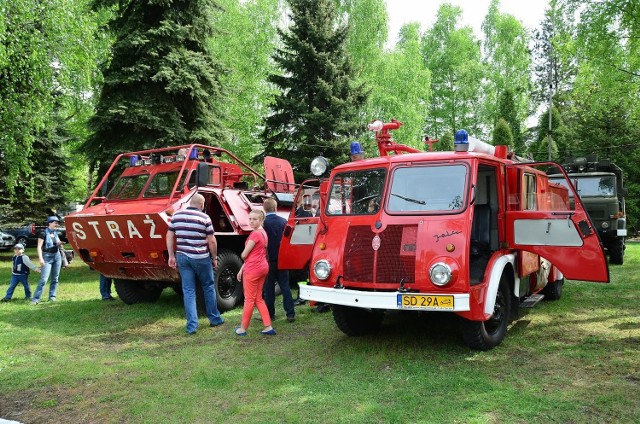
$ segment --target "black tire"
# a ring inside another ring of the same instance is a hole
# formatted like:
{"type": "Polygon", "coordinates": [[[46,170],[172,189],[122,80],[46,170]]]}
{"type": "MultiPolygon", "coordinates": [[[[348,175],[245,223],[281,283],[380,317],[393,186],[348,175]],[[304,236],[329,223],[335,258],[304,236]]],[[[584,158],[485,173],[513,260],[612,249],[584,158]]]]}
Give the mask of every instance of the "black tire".
{"type": "Polygon", "coordinates": [[[27,244],[28,240],[26,237],[22,236],[21,236],[16,239],[16,244],[21,244],[26,247],[27,247],[28,243],[27,244]]]}
{"type": "MultiPolygon", "coordinates": [[[[217,299],[217,303],[218,309],[222,312],[230,310],[241,304],[243,300],[243,290],[242,283],[237,280],[237,274],[242,265],[242,260],[237,254],[229,250],[223,249],[218,252],[217,261],[217,267],[215,271],[215,284],[217,299]]],[[[203,291],[199,288],[196,292],[197,294],[203,291]]]]}
{"type": "Polygon", "coordinates": [[[547,283],[542,292],[545,300],[557,300],[561,299],[564,282],[564,278],[547,283]]]}
{"type": "Polygon", "coordinates": [[[162,287],[153,282],[118,279],[114,279],[114,285],[119,298],[126,304],[130,305],[140,303],[155,303],[159,298],[163,289],[162,287]]]}
{"type": "Polygon", "coordinates": [[[176,293],[176,295],[182,299],[183,299],[184,296],[181,285],[173,285],[171,286],[172,290],[176,293]]]}
{"type": "Polygon", "coordinates": [[[380,311],[375,311],[361,308],[333,305],[332,308],[334,321],[340,330],[348,336],[359,336],[371,333],[377,331],[380,327],[384,317],[384,313],[380,311]]]}
{"type": "Polygon", "coordinates": [[[499,284],[493,315],[487,321],[473,321],[462,318],[461,325],[461,331],[466,344],[473,349],[487,351],[500,344],[505,337],[511,314],[511,291],[509,285],[509,279],[503,271],[499,284]]]}
{"type": "Polygon", "coordinates": [[[624,261],[625,241],[623,237],[619,237],[612,241],[609,245],[609,260],[610,264],[622,265],[624,261]]]}

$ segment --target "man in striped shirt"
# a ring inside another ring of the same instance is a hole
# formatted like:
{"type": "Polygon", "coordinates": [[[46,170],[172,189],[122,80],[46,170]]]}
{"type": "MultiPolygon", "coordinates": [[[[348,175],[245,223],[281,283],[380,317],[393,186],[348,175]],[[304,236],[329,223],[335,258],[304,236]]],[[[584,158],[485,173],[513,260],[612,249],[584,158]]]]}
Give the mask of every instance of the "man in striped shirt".
{"type": "Polygon", "coordinates": [[[217,243],[210,217],[202,212],[205,202],[204,196],[196,193],[190,200],[189,207],[174,214],[166,235],[166,243],[169,254],[168,265],[175,269],[177,265],[181,277],[186,320],[186,332],[191,335],[196,333],[198,326],[198,318],[196,304],[196,279],[200,284],[203,290],[207,316],[211,327],[221,325],[224,321],[217,307],[213,268],[217,267],[217,243]],[[174,254],[174,239],[177,250],[174,254]]]}

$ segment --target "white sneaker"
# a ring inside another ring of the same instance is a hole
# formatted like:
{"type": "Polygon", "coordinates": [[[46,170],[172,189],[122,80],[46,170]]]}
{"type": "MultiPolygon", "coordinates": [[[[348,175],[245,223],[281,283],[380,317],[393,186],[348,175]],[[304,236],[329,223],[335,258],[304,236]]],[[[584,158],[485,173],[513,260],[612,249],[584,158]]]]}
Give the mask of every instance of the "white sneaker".
{"type": "Polygon", "coordinates": [[[33,300],[29,303],[32,305],[37,305],[41,302],[38,300],[33,300]]]}

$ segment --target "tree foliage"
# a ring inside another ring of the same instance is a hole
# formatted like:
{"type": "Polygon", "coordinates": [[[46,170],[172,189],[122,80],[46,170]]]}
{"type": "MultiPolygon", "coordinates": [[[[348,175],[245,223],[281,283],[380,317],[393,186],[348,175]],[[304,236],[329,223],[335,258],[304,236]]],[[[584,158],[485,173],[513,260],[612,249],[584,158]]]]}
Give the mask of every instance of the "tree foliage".
{"type": "Polygon", "coordinates": [[[499,118],[493,131],[492,143],[494,146],[503,145],[508,146],[513,149],[514,142],[512,132],[510,126],[504,118],[499,118]]]}
{"type": "Polygon", "coordinates": [[[483,134],[483,126],[476,113],[480,108],[483,70],[479,43],[475,38],[470,27],[457,27],[461,19],[462,11],[459,7],[443,4],[438,9],[436,22],[423,36],[421,48],[424,62],[431,73],[431,87],[432,95],[428,114],[426,118],[426,133],[439,138],[448,133],[453,135],[459,128],[465,128],[472,134],[483,134]]]}
{"type": "Polygon", "coordinates": [[[82,162],[69,160],[75,147],[85,135],[85,119],[91,111],[91,92],[95,79],[95,64],[102,47],[101,41],[93,39],[99,17],[87,12],[86,1],[60,0],[6,0],[0,4],[0,128],[0,198],[2,202],[0,213],[4,222],[41,221],[48,209],[62,209],[67,201],[76,199],[79,194],[69,174],[83,168],[82,162]]]}
{"type": "Polygon", "coordinates": [[[492,0],[488,13],[483,21],[482,28],[484,33],[483,48],[483,58],[485,69],[484,109],[486,123],[494,123],[501,117],[505,118],[509,124],[516,145],[521,151],[524,144],[521,128],[529,114],[531,107],[531,88],[532,84],[530,68],[531,61],[528,48],[529,36],[524,27],[511,15],[499,13],[499,0],[492,0]],[[510,101],[511,110],[507,112],[503,107],[502,101],[510,101]],[[510,100],[503,97],[509,96],[510,100]]]}
{"type": "MultiPolygon", "coordinates": [[[[510,130],[511,138],[511,142],[507,144],[512,147],[515,152],[521,154],[525,153],[525,146],[521,129],[522,124],[517,115],[513,93],[510,89],[507,89],[500,95],[498,107],[498,121],[503,120],[510,130]]],[[[496,127],[499,125],[496,122],[496,127]]]]}
{"type": "Polygon", "coordinates": [[[564,93],[560,103],[562,118],[574,142],[569,153],[575,156],[597,155],[600,159],[607,158],[623,169],[629,190],[627,198],[627,210],[630,225],[638,229],[640,222],[640,171],[637,165],[640,161],[640,150],[637,141],[640,137],[640,105],[638,101],[640,94],[640,3],[636,1],[610,0],[599,2],[579,2],[571,0],[559,1],[562,16],[578,16],[571,28],[573,36],[570,43],[565,39],[557,41],[560,57],[566,63],[574,63],[575,72],[570,81],[570,87],[564,93]]]}
{"type": "Polygon", "coordinates": [[[344,163],[348,156],[350,138],[364,132],[358,117],[367,96],[364,86],[355,84],[349,57],[346,53],[346,41],[350,32],[345,24],[338,24],[334,0],[290,0],[291,24],[287,31],[279,31],[284,47],[277,49],[273,58],[282,73],[270,75],[269,79],[279,90],[270,115],[266,118],[263,139],[264,151],[261,156],[269,155],[284,158],[290,161],[297,176],[307,176],[312,157],[322,154],[334,164],[344,163]]]}
{"type": "MultiPolygon", "coordinates": [[[[399,119],[405,125],[393,135],[398,141],[421,148],[424,135],[441,139],[435,149],[450,149],[455,130],[465,128],[476,137],[508,138],[502,118],[513,135],[516,153],[523,154],[522,144],[536,158],[546,160],[549,98],[553,103],[552,118],[553,158],[593,154],[610,159],[623,169],[629,189],[627,210],[632,227],[640,223],[640,150],[636,142],[640,137],[640,2],[625,0],[550,0],[544,19],[532,35],[532,54],[527,54],[529,33],[514,17],[500,12],[500,1],[492,0],[483,22],[481,38],[476,38],[470,27],[460,27],[461,9],[445,3],[438,9],[435,24],[422,30],[418,23],[403,25],[395,46],[387,46],[388,18],[385,0],[293,0],[287,17],[287,4],[281,0],[3,0],[0,4],[0,220],[40,219],[45,210],[58,208],[69,199],[83,200],[89,173],[89,162],[107,164],[121,151],[171,144],[198,142],[220,144],[245,159],[271,154],[292,160],[298,180],[306,174],[310,158],[320,153],[332,157],[334,165],[345,160],[352,137],[360,136],[371,119],[399,119]],[[537,123],[525,129],[526,118],[537,118],[537,123]],[[533,69],[533,85],[528,70],[533,69]]],[[[369,132],[362,140],[369,155],[375,152],[369,132]]]]}
{"type": "Polygon", "coordinates": [[[225,0],[218,0],[219,5],[224,9],[224,13],[217,14],[213,20],[219,35],[211,39],[213,55],[227,71],[219,75],[220,83],[227,94],[224,102],[219,102],[218,106],[222,112],[222,124],[230,133],[229,140],[220,140],[218,144],[226,148],[242,159],[249,161],[261,150],[260,142],[262,122],[276,93],[274,87],[266,82],[267,76],[275,72],[275,67],[271,57],[278,43],[276,30],[280,16],[279,0],[255,0],[251,1],[225,0]]]}
{"type": "Polygon", "coordinates": [[[549,110],[539,116],[537,139],[528,147],[528,153],[534,160],[541,161],[551,160],[558,161],[562,160],[558,148],[558,138],[563,132],[563,124],[560,112],[555,106],[551,110],[551,122],[549,126],[549,110]],[[551,132],[551,156],[549,159],[549,135],[551,132]]]}
{"type": "Polygon", "coordinates": [[[375,72],[371,77],[372,89],[366,111],[373,118],[388,121],[395,118],[403,122],[403,126],[393,134],[394,140],[418,148],[423,148],[424,124],[428,111],[428,106],[431,90],[431,74],[422,59],[420,48],[420,39],[419,28],[417,24],[407,24],[401,28],[399,41],[393,50],[385,53],[375,72]]]}
{"type": "MultiPolygon", "coordinates": [[[[213,0],[130,0],[118,2],[118,7],[109,26],[115,37],[111,59],[103,73],[104,81],[95,113],[90,122],[93,132],[82,146],[92,164],[108,165],[119,152],[190,143],[216,144],[227,137],[219,106],[224,100],[219,78],[222,68],[211,54],[210,39],[214,34],[212,15],[217,6],[213,0]]],[[[112,0],[96,2],[96,7],[110,6],[112,0]]]]}

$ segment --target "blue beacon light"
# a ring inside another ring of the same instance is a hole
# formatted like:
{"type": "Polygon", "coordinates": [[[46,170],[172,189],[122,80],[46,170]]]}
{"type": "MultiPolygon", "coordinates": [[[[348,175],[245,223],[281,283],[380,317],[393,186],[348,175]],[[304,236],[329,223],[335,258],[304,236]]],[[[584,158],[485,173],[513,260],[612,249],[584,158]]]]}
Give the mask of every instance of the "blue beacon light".
{"type": "Polygon", "coordinates": [[[455,152],[465,152],[469,150],[469,139],[467,131],[463,129],[457,131],[455,135],[454,148],[455,152]]]}

